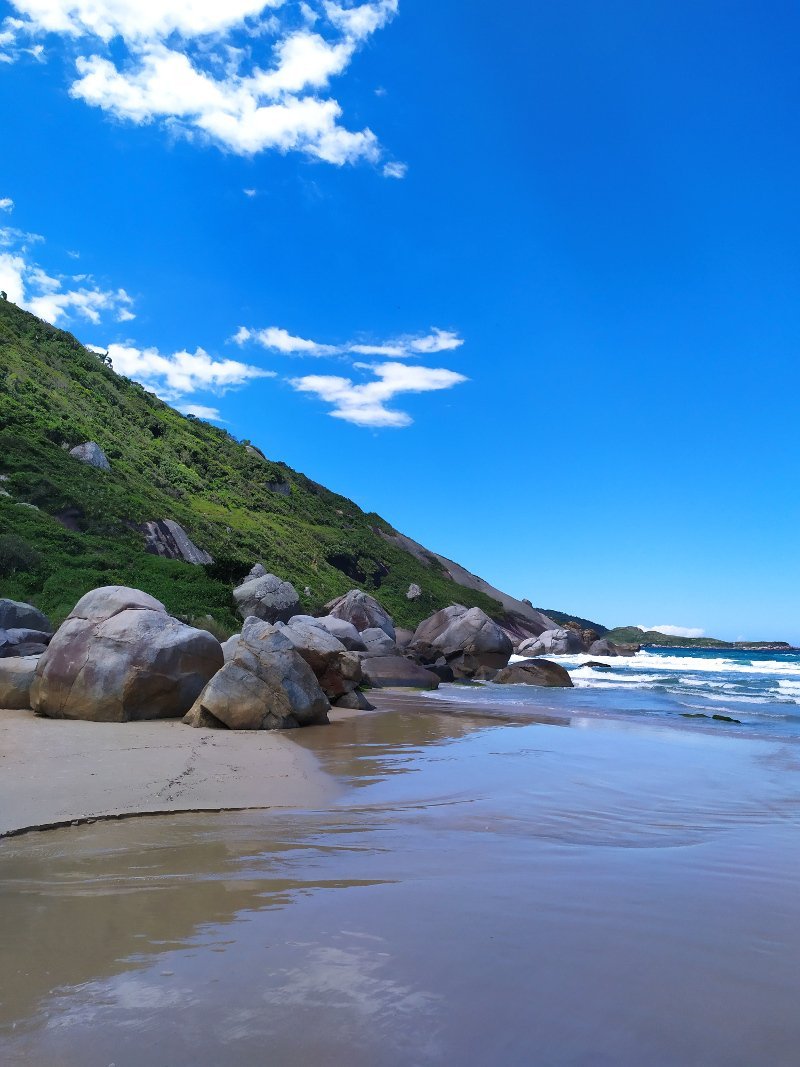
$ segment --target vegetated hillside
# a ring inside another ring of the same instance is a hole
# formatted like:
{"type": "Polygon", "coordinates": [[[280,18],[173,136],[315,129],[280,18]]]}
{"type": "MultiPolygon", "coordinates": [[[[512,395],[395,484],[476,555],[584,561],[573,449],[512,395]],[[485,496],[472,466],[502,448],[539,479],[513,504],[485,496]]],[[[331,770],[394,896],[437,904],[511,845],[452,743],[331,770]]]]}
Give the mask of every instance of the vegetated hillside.
{"type": "Polygon", "coordinates": [[[540,608],[536,609],[563,626],[568,623],[575,623],[582,629],[589,629],[593,630],[601,637],[605,637],[609,632],[607,627],[587,619],[555,610],[549,609],[540,608]]]}
{"type": "Polygon", "coordinates": [[[607,639],[617,643],[634,643],[642,645],[669,647],[726,648],[743,648],[756,649],[761,648],[790,647],[786,642],[776,641],[729,642],[709,637],[690,638],[663,634],[658,631],[643,631],[634,625],[609,630],[605,635],[607,639]]]}
{"type": "Polygon", "coordinates": [[[389,524],[279,462],[271,461],[218,427],[180,414],[137,384],[121,376],[77,340],[6,301],[0,304],[0,595],[33,601],[58,622],[85,592],[99,585],[126,583],[158,596],[175,615],[197,619],[208,613],[225,628],[234,629],[231,590],[257,560],[295,585],[308,612],[319,610],[325,602],[355,586],[374,593],[402,626],[413,626],[437,609],[457,601],[499,616],[502,606],[490,597],[452,582],[435,556],[421,560],[380,535],[397,533],[389,524]],[[195,543],[214,557],[213,565],[197,566],[148,554],[138,523],[165,519],[180,523],[195,543]],[[71,458],[68,449],[86,441],[98,442],[112,465],[108,473],[71,458]],[[411,582],[424,591],[417,601],[405,598],[411,582]]]}

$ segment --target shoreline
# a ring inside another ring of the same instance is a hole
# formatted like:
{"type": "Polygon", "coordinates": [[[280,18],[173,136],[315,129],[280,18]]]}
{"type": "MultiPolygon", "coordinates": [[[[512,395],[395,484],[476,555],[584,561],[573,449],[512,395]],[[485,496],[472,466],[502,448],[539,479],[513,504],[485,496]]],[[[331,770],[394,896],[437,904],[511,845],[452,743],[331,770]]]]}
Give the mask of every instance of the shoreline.
{"type": "Polygon", "coordinates": [[[200,814],[229,814],[275,810],[328,810],[348,789],[343,777],[323,765],[338,738],[329,732],[341,723],[395,713],[436,715],[477,728],[526,725],[629,733],[654,742],[676,735],[692,743],[714,745],[721,741],[775,744],[777,740],[761,736],[744,736],[698,723],[692,727],[660,721],[634,722],[613,710],[601,715],[576,707],[527,707],[523,718],[512,707],[487,704],[482,707],[457,700],[435,699],[412,690],[371,690],[375,710],[367,713],[332,708],[330,725],[287,731],[240,731],[190,730],[178,720],[155,720],[117,724],[41,718],[23,710],[0,710],[0,840],[53,830],[142,817],[200,814]]]}

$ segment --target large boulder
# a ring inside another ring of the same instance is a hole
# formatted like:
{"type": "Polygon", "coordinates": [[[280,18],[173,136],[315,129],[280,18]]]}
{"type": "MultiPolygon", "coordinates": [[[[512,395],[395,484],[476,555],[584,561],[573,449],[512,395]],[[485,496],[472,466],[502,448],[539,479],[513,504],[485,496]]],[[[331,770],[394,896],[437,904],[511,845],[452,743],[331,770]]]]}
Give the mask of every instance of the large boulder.
{"type": "Polygon", "coordinates": [[[398,655],[398,647],[396,642],[392,639],[379,627],[373,627],[365,630],[361,633],[361,637],[366,649],[369,653],[381,655],[398,655]]]}
{"type": "Polygon", "coordinates": [[[110,464],[105,454],[102,449],[96,442],[90,441],[76,446],[69,451],[69,455],[83,463],[104,471],[108,471],[111,469],[110,464]]]}
{"type": "Polygon", "coordinates": [[[294,646],[284,630],[257,618],[247,618],[234,655],[208,683],[183,720],[189,725],[203,727],[218,726],[239,730],[263,730],[284,729],[326,722],[330,705],[311,668],[294,646]]]}
{"type": "Polygon", "coordinates": [[[30,692],[38,662],[38,657],[32,656],[0,660],[0,709],[26,709],[30,707],[30,692]]]}
{"type": "Polygon", "coordinates": [[[371,711],[376,709],[367,699],[363,692],[358,690],[354,690],[337,699],[334,703],[334,707],[350,710],[371,711]]]}
{"type": "Polygon", "coordinates": [[[335,699],[355,689],[363,680],[359,656],[345,647],[341,642],[324,628],[316,624],[316,620],[295,616],[288,625],[279,622],[276,626],[309,665],[326,695],[331,699],[335,699]]]}
{"type": "Polygon", "coordinates": [[[580,634],[571,628],[559,628],[552,630],[546,631],[538,637],[524,641],[518,646],[518,654],[531,657],[543,655],[571,655],[585,653],[587,648],[580,634]]]}
{"type": "MultiPolygon", "coordinates": [[[[312,620],[340,641],[348,651],[359,652],[366,651],[366,646],[358,630],[349,621],[331,615],[312,620]]],[[[311,616],[297,616],[295,618],[310,620],[311,616]]]]}
{"type": "Polygon", "coordinates": [[[409,649],[425,662],[433,662],[442,654],[457,674],[469,677],[480,667],[502,668],[506,666],[513,651],[511,640],[479,607],[468,609],[461,605],[454,605],[439,611],[419,624],[409,649]]]}
{"type": "Polygon", "coordinates": [[[401,656],[380,656],[363,658],[362,667],[365,682],[374,688],[403,687],[422,689],[438,689],[440,680],[436,674],[401,656]]]}
{"type": "Polygon", "coordinates": [[[95,589],[82,598],[53,638],[45,654],[40,658],[31,690],[31,706],[40,716],[115,722],[183,716],[208,681],[223,665],[223,653],[219,641],[206,631],[193,628],[171,617],[160,602],[140,590],[116,586],[95,589]]]}
{"type": "Polygon", "coordinates": [[[572,687],[573,683],[567,671],[561,665],[545,659],[530,659],[513,663],[499,672],[492,680],[497,684],[523,684],[547,687],[572,687]]]}
{"type": "Polygon", "coordinates": [[[297,613],[300,605],[299,597],[293,585],[272,574],[266,574],[246,581],[233,591],[233,595],[237,611],[243,619],[254,617],[270,623],[287,622],[297,613]]]}
{"type": "Polygon", "coordinates": [[[241,634],[235,634],[222,643],[222,647],[224,662],[229,662],[234,656],[239,644],[241,634]]]}
{"type": "Polygon", "coordinates": [[[26,628],[15,628],[6,630],[0,629],[0,658],[36,656],[43,654],[52,638],[52,633],[26,628]]]}
{"type": "Polygon", "coordinates": [[[326,609],[329,614],[349,622],[360,632],[376,627],[382,629],[393,642],[395,638],[395,631],[393,620],[381,605],[374,598],[360,590],[351,590],[345,595],[327,604],[326,609]]]}
{"type": "Polygon", "coordinates": [[[53,632],[52,624],[46,615],[33,606],[23,602],[18,602],[8,599],[0,599],[0,629],[6,630],[15,629],[29,629],[49,633],[53,632]]]}

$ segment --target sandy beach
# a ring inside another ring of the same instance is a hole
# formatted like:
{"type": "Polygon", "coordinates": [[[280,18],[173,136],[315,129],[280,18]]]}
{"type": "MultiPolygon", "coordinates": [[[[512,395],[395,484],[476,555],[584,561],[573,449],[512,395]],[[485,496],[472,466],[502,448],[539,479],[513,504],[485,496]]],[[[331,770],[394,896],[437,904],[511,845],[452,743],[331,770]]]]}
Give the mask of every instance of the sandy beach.
{"type": "Polygon", "coordinates": [[[289,733],[249,733],[193,730],[174,720],[118,724],[38,718],[28,711],[0,711],[0,836],[86,819],[149,813],[244,808],[319,806],[330,800],[338,791],[334,780],[321,771],[317,758],[293,742],[289,733]]]}
{"type": "Polygon", "coordinates": [[[150,1059],[177,1067],[223,1063],[296,1065],[320,1059],[335,1067],[509,1063],[655,1065],[794,1065],[800,1041],[798,998],[800,759],[795,745],[587,719],[578,714],[549,723],[492,722],[454,704],[444,709],[420,694],[381,693],[379,710],[281,736],[218,734],[211,739],[172,722],[110,727],[3,715],[3,825],[19,825],[27,799],[41,792],[35,819],[163,808],[267,804],[269,809],[106,821],[7,838],[0,842],[0,942],[4,947],[4,982],[0,1000],[0,1057],[5,1064],[138,1067],[145,1045],[150,1059]],[[69,786],[75,778],[99,778],[82,792],[69,786]],[[189,766],[187,792],[171,786],[189,766]]]}

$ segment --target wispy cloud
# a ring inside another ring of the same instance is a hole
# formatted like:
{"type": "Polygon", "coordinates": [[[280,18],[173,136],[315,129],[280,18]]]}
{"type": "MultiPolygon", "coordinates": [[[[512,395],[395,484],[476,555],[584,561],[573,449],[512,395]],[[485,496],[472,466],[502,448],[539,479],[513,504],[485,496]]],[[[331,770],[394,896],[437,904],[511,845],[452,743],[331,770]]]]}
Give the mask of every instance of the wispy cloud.
{"type": "Polygon", "coordinates": [[[644,631],[655,631],[670,636],[690,638],[696,638],[705,636],[705,630],[698,628],[684,627],[671,624],[659,624],[650,626],[640,625],[637,627],[644,631]]]}
{"type": "Polygon", "coordinates": [[[285,329],[273,326],[263,329],[257,329],[241,326],[229,340],[241,346],[252,342],[274,353],[290,355],[323,356],[345,355],[374,356],[393,358],[411,358],[454,350],[462,346],[464,341],[457,333],[434,328],[427,334],[409,334],[392,340],[370,343],[352,341],[337,345],[328,344],[292,335],[285,329]]]}
{"type": "Polygon", "coordinates": [[[119,322],[131,321],[135,316],[132,310],[133,300],[123,288],[105,289],[97,285],[91,275],[72,276],[59,274],[54,276],[42,267],[33,255],[32,248],[43,243],[43,237],[10,227],[0,227],[0,249],[6,249],[0,253],[0,290],[6,292],[9,299],[49,322],[57,323],[66,318],[80,318],[98,325],[106,315],[119,322]]]}
{"type": "Polygon", "coordinates": [[[14,201],[10,198],[6,197],[4,198],[0,198],[0,211],[9,212],[13,211],[14,205],[14,201]]]}
{"type": "Polygon", "coordinates": [[[190,415],[206,421],[217,422],[222,422],[226,421],[222,418],[218,409],[209,406],[190,404],[179,405],[178,409],[184,414],[190,415]]]}
{"type": "Polygon", "coordinates": [[[405,427],[412,423],[412,417],[406,412],[387,406],[395,397],[403,394],[420,393],[448,389],[467,380],[465,376],[449,370],[428,368],[404,363],[389,362],[372,366],[358,363],[353,367],[373,373],[373,381],[358,384],[349,378],[327,375],[311,375],[290,379],[290,385],[299,392],[311,394],[331,405],[330,416],[364,427],[405,427]]]}
{"type": "MultiPolygon", "coordinates": [[[[106,350],[91,346],[93,351],[109,355],[114,371],[137,381],[169,403],[179,401],[197,392],[223,394],[230,389],[241,387],[254,379],[276,377],[275,373],[255,366],[229,359],[216,359],[200,347],[192,353],[185,350],[164,354],[154,347],[142,349],[132,344],[110,344],[106,350]]],[[[216,409],[202,408],[207,412],[216,409]]]]}
{"type": "MultiPolygon", "coordinates": [[[[246,156],[266,150],[295,151],[337,165],[365,160],[378,165],[384,152],[371,129],[351,130],[341,123],[343,108],[329,92],[332,80],[343,75],[360,48],[398,12],[398,0],[373,0],[353,6],[319,0],[298,3],[287,0],[243,0],[146,3],[136,0],[11,0],[20,17],[6,19],[0,31],[0,53],[9,62],[23,53],[21,42],[59,35],[80,49],[70,95],[132,123],[157,122],[246,156]]],[[[406,173],[402,163],[387,163],[382,173],[397,179],[406,173]]]]}

